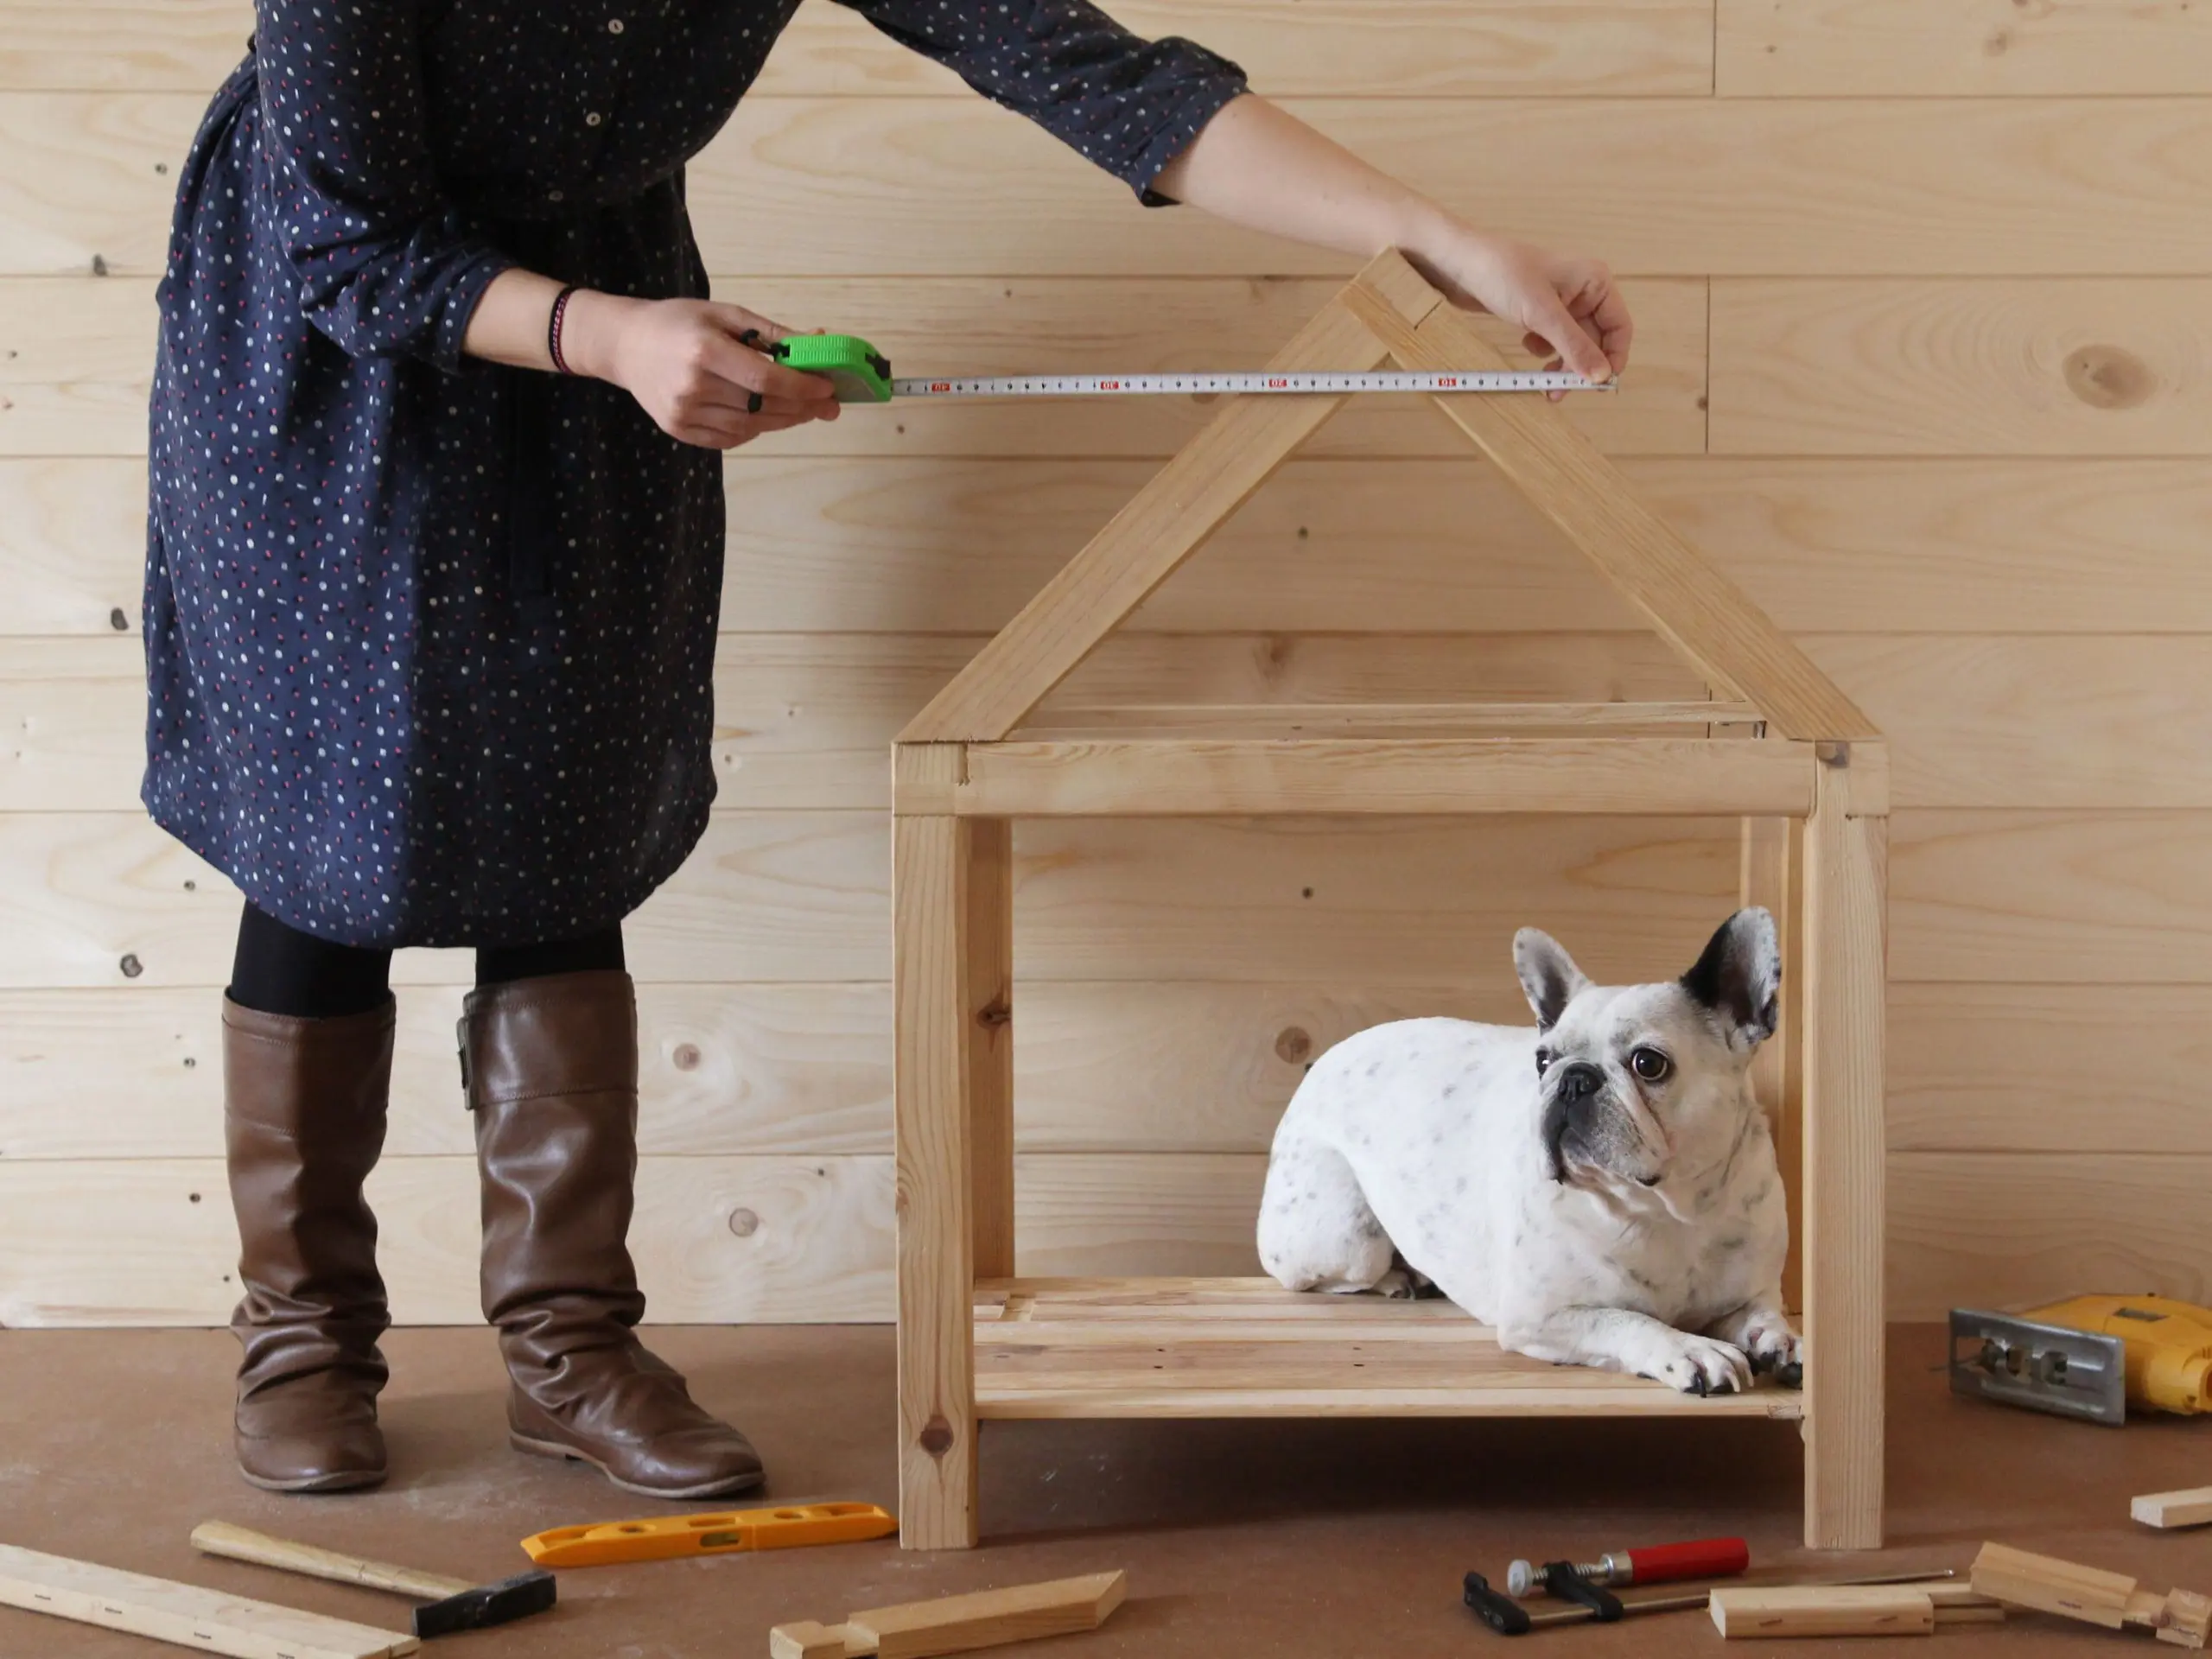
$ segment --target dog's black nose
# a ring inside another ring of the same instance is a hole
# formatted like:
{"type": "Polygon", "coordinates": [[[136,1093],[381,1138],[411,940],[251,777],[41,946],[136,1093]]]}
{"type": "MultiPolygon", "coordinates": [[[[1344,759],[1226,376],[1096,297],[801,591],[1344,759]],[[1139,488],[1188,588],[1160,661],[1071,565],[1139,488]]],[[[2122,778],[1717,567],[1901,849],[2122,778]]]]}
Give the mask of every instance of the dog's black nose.
{"type": "Polygon", "coordinates": [[[1600,1068],[1588,1062],[1574,1062],[1561,1069],[1557,1084],[1558,1096],[1565,1104],[1575,1104],[1599,1093],[1605,1085],[1605,1075],[1600,1068]]]}

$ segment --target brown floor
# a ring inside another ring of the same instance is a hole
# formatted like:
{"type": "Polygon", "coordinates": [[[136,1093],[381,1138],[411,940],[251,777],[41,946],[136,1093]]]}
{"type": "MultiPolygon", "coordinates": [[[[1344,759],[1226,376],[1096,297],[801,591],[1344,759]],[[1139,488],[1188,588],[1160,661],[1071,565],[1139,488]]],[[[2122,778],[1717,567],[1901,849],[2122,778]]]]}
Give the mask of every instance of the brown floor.
{"type": "MultiPolygon", "coordinates": [[[[1727,1533],[1748,1535],[1758,1566],[1779,1572],[1800,1564],[1798,1443],[1787,1424],[1535,1423],[1007,1424],[985,1432],[985,1548],[969,1554],[906,1555],[887,1542],[566,1573],[556,1611],[505,1630],[453,1638],[435,1650],[491,1658],[760,1659],[769,1624],[989,1586],[1126,1567],[1132,1599],[1103,1631],[1054,1644],[1068,1656],[1421,1655],[1478,1651],[1495,1641],[1458,1605],[1460,1575],[1471,1566],[1500,1576],[1507,1560],[1727,1533]]],[[[245,1487],[226,1458],[229,1338],[221,1332],[0,1332],[0,1539],[404,1630],[404,1605],[373,1593],[196,1557],[185,1541],[194,1522],[215,1516],[345,1549],[489,1580],[527,1566],[515,1541],[543,1527],[653,1512],[584,1471],[512,1454],[504,1444],[497,1358],[483,1332],[403,1332],[389,1340],[395,1376],[385,1408],[397,1466],[388,1488],[364,1497],[280,1499],[245,1487]]],[[[2212,1426],[2164,1420],[2107,1431],[1949,1398],[1940,1377],[1941,1332],[1903,1326],[1891,1335],[1889,1561],[1963,1566],[1986,1535],[2139,1575],[2151,1586],[2212,1588],[2212,1532],[2153,1534],[2126,1519],[2130,1493],[2212,1482],[2212,1426]]],[[[701,1399],[746,1425],[770,1461],[779,1500],[847,1497],[893,1504],[892,1332],[878,1326],[662,1331],[655,1344],[690,1374],[701,1399]]],[[[1591,1659],[1719,1648],[1701,1613],[1534,1636],[1591,1659]]],[[[161,1649],[141,1640],[0,1607],[0,1656],[145,1656],[161,1649]]],[[[2032,1617],[1942,1634],[1945,1653],[2027,1656],[2126,1639],[2032,1617]]]]}

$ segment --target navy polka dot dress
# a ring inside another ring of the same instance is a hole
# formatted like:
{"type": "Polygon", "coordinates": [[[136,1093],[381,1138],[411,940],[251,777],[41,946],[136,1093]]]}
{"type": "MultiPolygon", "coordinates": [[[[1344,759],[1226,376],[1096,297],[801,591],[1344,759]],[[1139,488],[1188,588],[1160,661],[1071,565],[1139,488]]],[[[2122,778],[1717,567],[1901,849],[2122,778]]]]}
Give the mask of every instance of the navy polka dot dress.
{"type": "MultiPolygon", "coordinates": [[[[486,284],[510,265],[637,297],[705,296],[709,287],[685,212],[682,168],[728,119],[798,0],[258,0],[253,52],[215,98],[182,172],[164,281],[151,422],[146,629],[149,696],[145,803],[155,817],[283,923],[328,940],[363,946],[520,944],[594,932],[626,915],[673,872],[702,834],[712,795],[710,683],[726,526],[719,455],[671,441],[618,388],[463,359],[467,321],[486,284]]],[[[888,34],[953,67],[982,92],[1031,117],[1141,191],[1244,82],[1235,66],[1184,41],[1140,41],[1079,0],[847,0],[888,34]]]]}

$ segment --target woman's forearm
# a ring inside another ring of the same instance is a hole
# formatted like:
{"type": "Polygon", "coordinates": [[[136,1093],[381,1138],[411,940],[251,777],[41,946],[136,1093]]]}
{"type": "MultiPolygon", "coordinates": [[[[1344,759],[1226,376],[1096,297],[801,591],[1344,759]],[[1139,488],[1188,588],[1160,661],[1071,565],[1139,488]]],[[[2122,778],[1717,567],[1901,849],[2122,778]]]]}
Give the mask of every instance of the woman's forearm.
{"type": "MultiPolygon", "coordinates": [[[[537,273],[517,266],[503,272],[484,289],[465,333],[462,349],[467,355],[507,365],[552,372],[550,334],[552,307],[563,285],[537,273]]],[[[620,381],[615,361],[616,334],[646,303],[581,287],[572,295],[562,323],[563,356],[570,372],[594,378],[620,381]]]]}
{"type": "Polygon", "coordinates": [[[502,272],[486,287],[471,315],[463,339],[463,353],[469,356],[513,366],[550,371],[553,366],[549,351],[548,333],[552,305],[562,286],[547,276],[515,266],[502,272]]]}
{"type": "MultiPolygon", "coordinates": [[[[671,437],[702,447],[728,448],[761,435],[817,419],[835,420],[840,410],[828,378],[795,371],[772,359],[766,344],[791,332],[779,323],[739,306],[685,298],[651,301],[578,287],[570,295],[560,327],[562,365],[569,373],[620,386],[671,437]]],[[[481,292],[464,334],[463,353],[489,362],[549,372],[554,370],[549,329],[563,284],[518,266],[501,272],[481,292]]]]}
{"type": "Polygon", "coordinates": [[[1627,308],[1607,269],[1596,260],[1554,254],[1471,226],[1260,97],[1248,93],[1225,105],[1154,182],[1154,190],[1241,226],[1365,257],[1394,245],[1459,305],[1490,311],[1521,330],[1525,347],[1594,381],[1609,380],[1626,365],[1633,330],[1627,308]]]}
{"type": "Polygon", "coordinates": [[[1256,94],[1245,94],[1225,105],[1154,182],[1157,192],[1241,226],[1363,257],[1394,245],[1416,255],[1449,219],[1437,205],[1256,94]]]}

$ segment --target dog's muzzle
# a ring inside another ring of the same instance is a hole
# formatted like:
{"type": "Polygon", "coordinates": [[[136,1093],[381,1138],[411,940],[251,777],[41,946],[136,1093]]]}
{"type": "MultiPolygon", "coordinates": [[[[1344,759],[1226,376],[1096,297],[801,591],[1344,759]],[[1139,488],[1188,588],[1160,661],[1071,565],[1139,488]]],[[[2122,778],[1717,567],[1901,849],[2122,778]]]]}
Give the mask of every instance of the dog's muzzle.
{"type": "Polygon", "coordinates": [[[1602,1093],[1607,1082],[1602,1069],[1587,1062],[1575,1061],[1562,1068],[1548,1097],[1540,1128],[1548,1158],[1551,1179],[1564,1185],[1567,1180],[1564,1147],[1565,1138],[1576,1128],[1578,1116],[1586,1122],[1592,1104],[1602,1093]]]}

